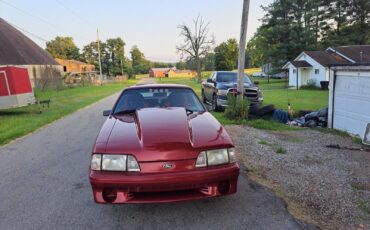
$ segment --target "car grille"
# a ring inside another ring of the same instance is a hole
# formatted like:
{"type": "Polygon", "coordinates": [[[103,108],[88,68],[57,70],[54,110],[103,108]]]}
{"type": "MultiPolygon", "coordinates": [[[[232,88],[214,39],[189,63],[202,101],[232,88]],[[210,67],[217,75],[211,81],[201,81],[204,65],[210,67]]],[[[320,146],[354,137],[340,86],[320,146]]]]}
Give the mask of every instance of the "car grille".
{"type": "MultiPolygon", "coordinates": [[[[257,100],[258,98],[258,91],[254,89],[245,89],[245,94],[244,92],[245,97],[246,97],[251,100],[257,100]]],[[[229,89],[228,95],[235,95],[235,93],[233,93],[234,89],[229,89]]]]}
{"type": "Polygon", "coordinates": [[[249,99],[254,100],[258,98],[258,94],[257,90],[253,89],[245,89],[245,96],[249,99]]]}

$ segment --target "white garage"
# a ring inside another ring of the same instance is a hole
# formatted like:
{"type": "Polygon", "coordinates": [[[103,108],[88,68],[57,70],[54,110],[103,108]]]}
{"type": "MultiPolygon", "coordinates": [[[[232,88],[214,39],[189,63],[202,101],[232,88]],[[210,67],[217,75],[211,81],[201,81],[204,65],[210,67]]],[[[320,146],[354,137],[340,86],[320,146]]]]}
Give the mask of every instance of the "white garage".
{"type": "Polygon", "coordinates": [[[340,66],[332,67],[334,74],[330,76],[329,95],[329,116],[328,127],[346,131],[352,134],[361,136],[362,139],[365,134],[367,124],[370,123],[370,65],[351,65],[349,66],[340,66]]]}

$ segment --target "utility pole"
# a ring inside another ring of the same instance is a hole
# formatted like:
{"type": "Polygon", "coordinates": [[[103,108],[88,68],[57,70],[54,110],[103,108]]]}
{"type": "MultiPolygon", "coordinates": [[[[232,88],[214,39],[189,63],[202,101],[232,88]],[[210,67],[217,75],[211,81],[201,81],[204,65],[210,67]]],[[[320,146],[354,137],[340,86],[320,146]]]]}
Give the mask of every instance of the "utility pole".
{"type": "Polygon", "coordinates": [[[245,56],[246,40],[248,21],[248,20],[250,0],[243,0],[243,10],[242,14],[241,27],[239,44],[239,48],[238,69],[238,97],[243,100],[244,92],[244,78],[245,72],[244,74],[245,60],[245,56]]]}
{"type": "Polygon", "coordinates": [[[103,83],[102,71],[101,58],[100,46],[99,33],[98,28],[97,31],[97,38],[98,54],[99,67],[100,71],[100,85],[104,84],[103,83]]]}

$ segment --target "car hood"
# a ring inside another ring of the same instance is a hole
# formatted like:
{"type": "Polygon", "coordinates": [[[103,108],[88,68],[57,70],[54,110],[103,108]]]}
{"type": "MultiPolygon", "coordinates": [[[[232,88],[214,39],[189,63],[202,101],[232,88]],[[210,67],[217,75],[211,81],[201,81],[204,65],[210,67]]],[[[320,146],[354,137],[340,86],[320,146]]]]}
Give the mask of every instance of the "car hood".
{"type": "Polygon", "coordinates": [[[232,141],[224,128],[209,112],[187,115],[184,108],[149,108],[136,111],[136,113],[109,117],[103,126],[97,138],[94,148],[94,153],[124,154],[133,154],[140,162],[147,161],[163,161],[174,160],[193,159],[197,157],[200,151],[218,148],[233,147],[232,141]]]}

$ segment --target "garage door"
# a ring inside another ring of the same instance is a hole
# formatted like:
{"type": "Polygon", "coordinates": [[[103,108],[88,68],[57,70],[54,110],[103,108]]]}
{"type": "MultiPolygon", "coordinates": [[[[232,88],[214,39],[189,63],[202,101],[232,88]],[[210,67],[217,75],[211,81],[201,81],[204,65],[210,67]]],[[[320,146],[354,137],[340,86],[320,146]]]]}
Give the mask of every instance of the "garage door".
{"type": "Polygon", "coordinates": [[[334,100],[334,106],[333,127],[336,129],[344,130],[350,133],[359,135],[363,138],[367,123],[370,123],[370,72],[352,72],[338,71],[335,87],[334,100]]]}

